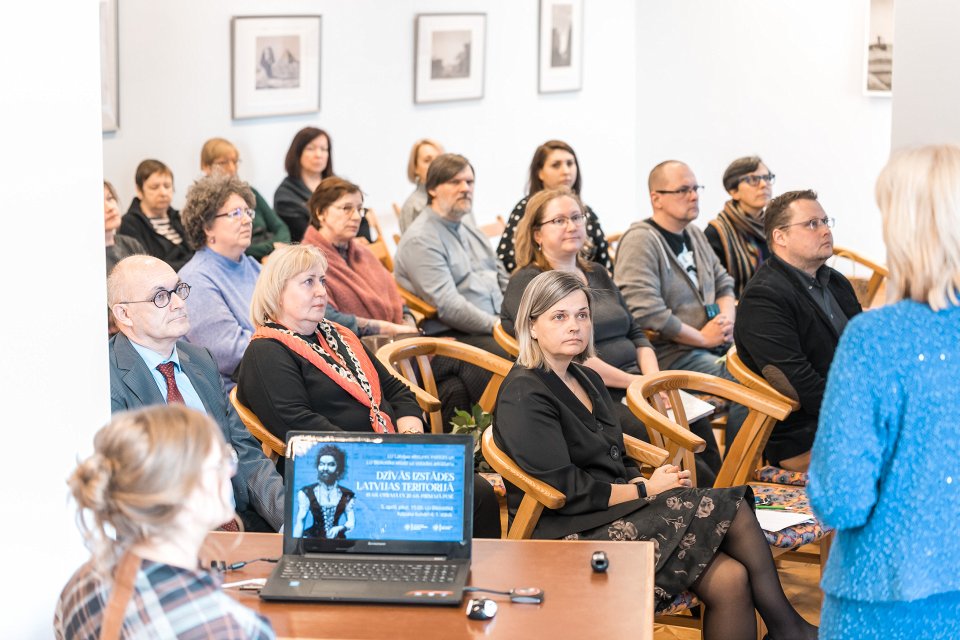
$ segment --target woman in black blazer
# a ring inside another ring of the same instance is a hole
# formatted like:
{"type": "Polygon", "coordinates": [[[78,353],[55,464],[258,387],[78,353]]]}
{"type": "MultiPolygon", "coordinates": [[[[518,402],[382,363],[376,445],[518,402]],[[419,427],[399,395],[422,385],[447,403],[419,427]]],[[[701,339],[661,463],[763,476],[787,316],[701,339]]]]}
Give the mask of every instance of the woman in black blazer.
{"type": "MultiPolygon", "coordinates": [[[[754,608],[759,611],[774,638],[816,638],[817,629],[802,619],[785,597],[767,544],[752,509],[753,494],[747,486],[724,489],[690,488],[689,473],[671,465],[656,469],[648,480],[625,454],[622,434],[610,396],[599,375],[578,363],[593,354],[590,291],[574,274],[553,270],[533,278],[522,299],[516,327],[520,348],[517,366],[509,373],[502,386],[495,411],[494,440],[526,472],[565,493],[566,503],[560,510],[544,510],[533,535],[537,538],[647,540],[654,542],[656,566],[654,595],[657,609],[662,611],[681,591],[692,590],[705,604],[704,638],[755,638],[754,608]]],[[[508,485],[508,505],[514,514],[522,496],[516,487],[508,485]]]]}

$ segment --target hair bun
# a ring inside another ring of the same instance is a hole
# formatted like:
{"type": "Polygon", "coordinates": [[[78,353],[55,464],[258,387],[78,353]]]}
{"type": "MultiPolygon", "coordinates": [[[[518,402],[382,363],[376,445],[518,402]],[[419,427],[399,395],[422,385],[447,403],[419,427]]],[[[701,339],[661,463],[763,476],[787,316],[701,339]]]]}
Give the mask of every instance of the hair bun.
{"type": "Polygon", "coordinates": [[[83,509],[89,509],[95,513],[102,513],[106,511],[111,500],[110,493],[110,485],[113,473],[113,463],[99,453],[95,453],[79,464],[69,479],[68,483],[79,506],[83,509]]]}

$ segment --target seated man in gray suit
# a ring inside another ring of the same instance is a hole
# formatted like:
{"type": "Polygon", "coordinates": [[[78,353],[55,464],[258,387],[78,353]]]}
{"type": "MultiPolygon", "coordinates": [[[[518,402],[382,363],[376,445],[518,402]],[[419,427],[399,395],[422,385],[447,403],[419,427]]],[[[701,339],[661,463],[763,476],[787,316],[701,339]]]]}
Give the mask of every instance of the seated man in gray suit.
{"type": "Polygon", "coordinates": [[[232,481],[237,509],[248,531],[277,531],[283,523],[283,481],[252,435],[246,430],[226,396],[216,363],[208,351],[180,340],[190,328],[184,299],[189,295],[189,286],[179,280],[176,272],[162,260],[144,255],[130,256],[118,263],[108,279],[108,303],[120,332],[110,340],[109,352],[112,412],[116,412],[148,405],[177,402],[206,413],[219,424],[226,440],[237,452],[238,470],[232,481]]]}

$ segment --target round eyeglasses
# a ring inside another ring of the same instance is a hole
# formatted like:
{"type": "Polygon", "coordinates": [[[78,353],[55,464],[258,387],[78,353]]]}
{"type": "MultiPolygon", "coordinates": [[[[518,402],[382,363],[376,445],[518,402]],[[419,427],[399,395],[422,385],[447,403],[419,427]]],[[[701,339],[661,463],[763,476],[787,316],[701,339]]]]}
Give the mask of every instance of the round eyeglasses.
{"type": "Polygon", "coordinates": [[[151,302],[157,307],[162,309],[168,306],[174,293],[182,300],[186,300],[189,296],[191,286],[184,282],[180,282],[171,290],[160,289],[151,300],[125,301],[117,303],[122,304],[147,303],[151,302]]]}

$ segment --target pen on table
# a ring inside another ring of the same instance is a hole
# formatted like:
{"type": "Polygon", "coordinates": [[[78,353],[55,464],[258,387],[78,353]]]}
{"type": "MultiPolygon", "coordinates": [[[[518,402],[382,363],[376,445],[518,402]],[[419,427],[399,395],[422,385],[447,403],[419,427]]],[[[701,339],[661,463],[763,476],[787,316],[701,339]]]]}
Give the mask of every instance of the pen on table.
{"type": "Polygon", "coordinates": [[[790,511],[794,511],[791,508],[779,505],[756,504],[756,508],[759,509],[775,510],[790,511]]]}

